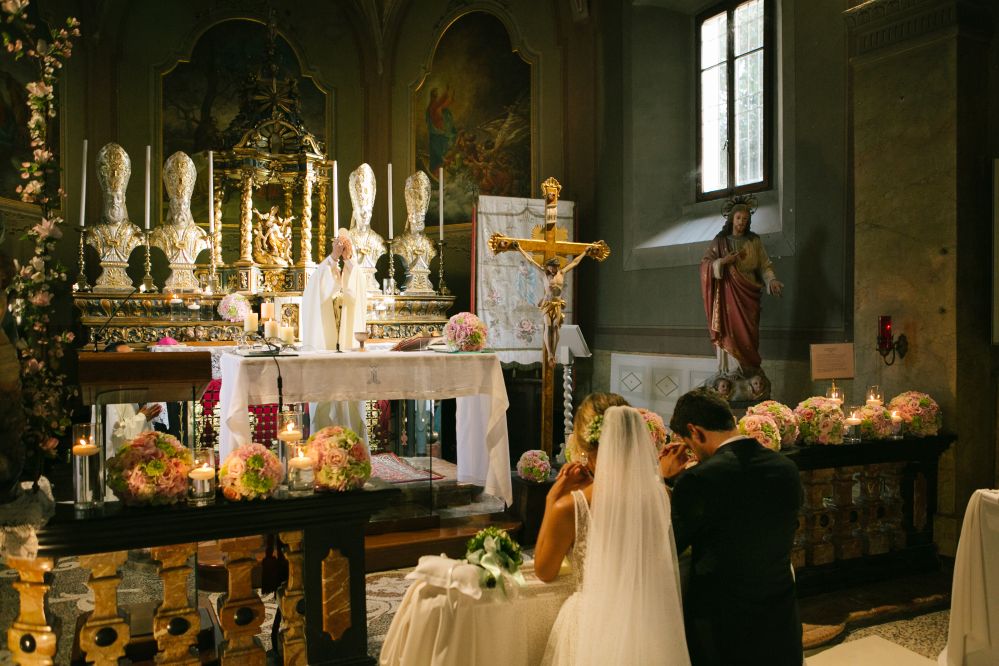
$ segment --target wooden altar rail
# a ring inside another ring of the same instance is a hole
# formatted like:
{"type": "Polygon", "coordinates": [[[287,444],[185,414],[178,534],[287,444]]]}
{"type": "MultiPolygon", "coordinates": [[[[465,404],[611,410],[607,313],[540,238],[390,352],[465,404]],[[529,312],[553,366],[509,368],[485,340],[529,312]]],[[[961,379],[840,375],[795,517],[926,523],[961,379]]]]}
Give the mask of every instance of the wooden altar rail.
{"type": "Polygon", "coordinates": [[[936,569],[939,565],[933,538],[933,521],[937,500],[937,468],[939,455],[957,438],[954,434],[945,434],[932,437],[863,442],[849,445],[792,447],[783,451],[798,467],[804,491],[804,500],[792,554],[800,594],[804,595],[836,589],[846,584],[857,584],[905,574],[936,569]]]}
{"type": "Polygon", "coordinates": [[[9,558],[7,564],[18,571],[19,614],[8,632],[8,646],[16,663],[28,666],[50,666],[56,653],[57,636],[45,613],[45,600],[49,587],[45,577],[60,557],[80,556],[80,565],[92,571],[87,585],[94,591],[94,608],[79,630],[79,646],[89,663],[116,665],[130,641],[129,628],[117,606],[118,570],[126,559],[127,549],[149,548],[163,584],[163,598],[152,621],[158,664],[200,665],[196,644],[200,627],[198,614],[187,598],[188,581],[194,570],[191,562],[200,541],[219,540],[228,573],[228,591],[218,612],[223,637],[221,665],[264,665],[267,657],[255,637],[264,618],[263,603],[251,584],[252,552],[259,546],[261,534],[280,533],[289,567],[288,582],[278,591],[282,622],[280,645],[283,664],[375,664],[367,654],[364,548],[364,527],[373,513],[384,508],[400,490],[374,478],[368,489],[349,493],[325,493],[303,498],[235,503],[221,500],[207,507],[124,507],[119,502],[107,503],[101,512],[77,516],[71,504],[58,504],[54,518],[38,532],[39,551],[36,559],[9,558]]]}

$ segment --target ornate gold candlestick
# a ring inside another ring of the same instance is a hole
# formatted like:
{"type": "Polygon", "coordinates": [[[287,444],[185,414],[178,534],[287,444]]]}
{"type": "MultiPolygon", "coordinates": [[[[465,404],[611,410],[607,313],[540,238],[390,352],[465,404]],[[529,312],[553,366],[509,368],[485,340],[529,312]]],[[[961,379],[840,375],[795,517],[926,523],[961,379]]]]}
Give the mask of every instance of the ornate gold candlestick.
{"type": "Polygon", "coordinates": [[[438,248],[439,270],[439,276],[438,293],[441,295],[450,295],[451,293],[446,284],[444,278],[444,249],[447,242],[442,239],[437,241],[438,248]]]}
{"type": "Polygon", "coordinates": [[[395,272],[395,263],[394,258],[395,256],[393,250],[394,239],[389,238],[387,242],[388,248],[387,254],[388,260],[388,267],[389,281],[387,294],[396,294],[397,292],[396,283],[394,278],[395,272]]]}
{"type": "Polygon", "coordinates": [[[77,227],[80,234],[79,251],[79,271],[75,285],[75,291],[80,292],[89,292],[91,289],[85,273],[85,239],[86,233],[84,227],[77,227]]]}
{"type": "Polygon", "coordinates": [[[151,272],[150,241],[150,231],[146,230],[143,234],[144,240],[145,258],[144,262],[145,274],[142,280],[141,291],[148,293],[152,293],[157,291],[151,272]]]}

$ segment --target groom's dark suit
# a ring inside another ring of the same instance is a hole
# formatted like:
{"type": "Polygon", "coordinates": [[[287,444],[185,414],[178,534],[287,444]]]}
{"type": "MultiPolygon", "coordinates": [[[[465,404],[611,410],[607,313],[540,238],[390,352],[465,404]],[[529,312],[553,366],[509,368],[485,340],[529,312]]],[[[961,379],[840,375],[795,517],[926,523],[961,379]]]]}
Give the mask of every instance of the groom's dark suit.
{"type": "Polygon", "coordinates": [[[712,457],[678,476],[672,496],[672,518],[678,553],[691,546],[691,572],[684,599],[684,614],[688,645],[693,666],[755,664],[771,666],[802,665],[802,635],[789,556],[803,495],[797,468],[789,459],[762,446],[754,439],[743,438],[721,446],[712,457]]]}

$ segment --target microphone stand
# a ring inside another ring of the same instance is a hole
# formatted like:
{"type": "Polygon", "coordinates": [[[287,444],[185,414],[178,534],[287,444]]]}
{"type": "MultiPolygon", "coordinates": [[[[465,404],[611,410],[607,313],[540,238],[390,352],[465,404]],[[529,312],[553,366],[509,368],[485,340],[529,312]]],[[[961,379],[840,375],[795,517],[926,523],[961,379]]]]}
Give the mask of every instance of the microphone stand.
{"type": "Polygon", "coordinates": [[[117,304],[107,319],[93,335],[94,351],[98,352],[98,336],[105,331],[119,311],[128,300],[140,290],[141,286],[137,286],[123,299],[117,304]]]}

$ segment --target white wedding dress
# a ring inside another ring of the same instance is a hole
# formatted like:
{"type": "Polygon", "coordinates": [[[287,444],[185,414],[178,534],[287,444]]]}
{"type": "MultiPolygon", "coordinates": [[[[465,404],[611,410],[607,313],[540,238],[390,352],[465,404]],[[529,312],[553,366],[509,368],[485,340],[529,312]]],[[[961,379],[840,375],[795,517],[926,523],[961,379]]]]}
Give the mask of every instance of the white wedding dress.
{"type": "Polygon", "coordinates": [[[641,414],[631,407],[612,407],[605,412],[599,443],[599,454],[590,507],[581,491],[574,491],[576,538],[569,555],[577,588],[564,604],[550,634],[543,661],[544,666],[566,666],[652,664],[667,666],[690,666],[685,638],[676,551],[671,526],[669,498],[658,474],[657,456],[641,414]]]}

